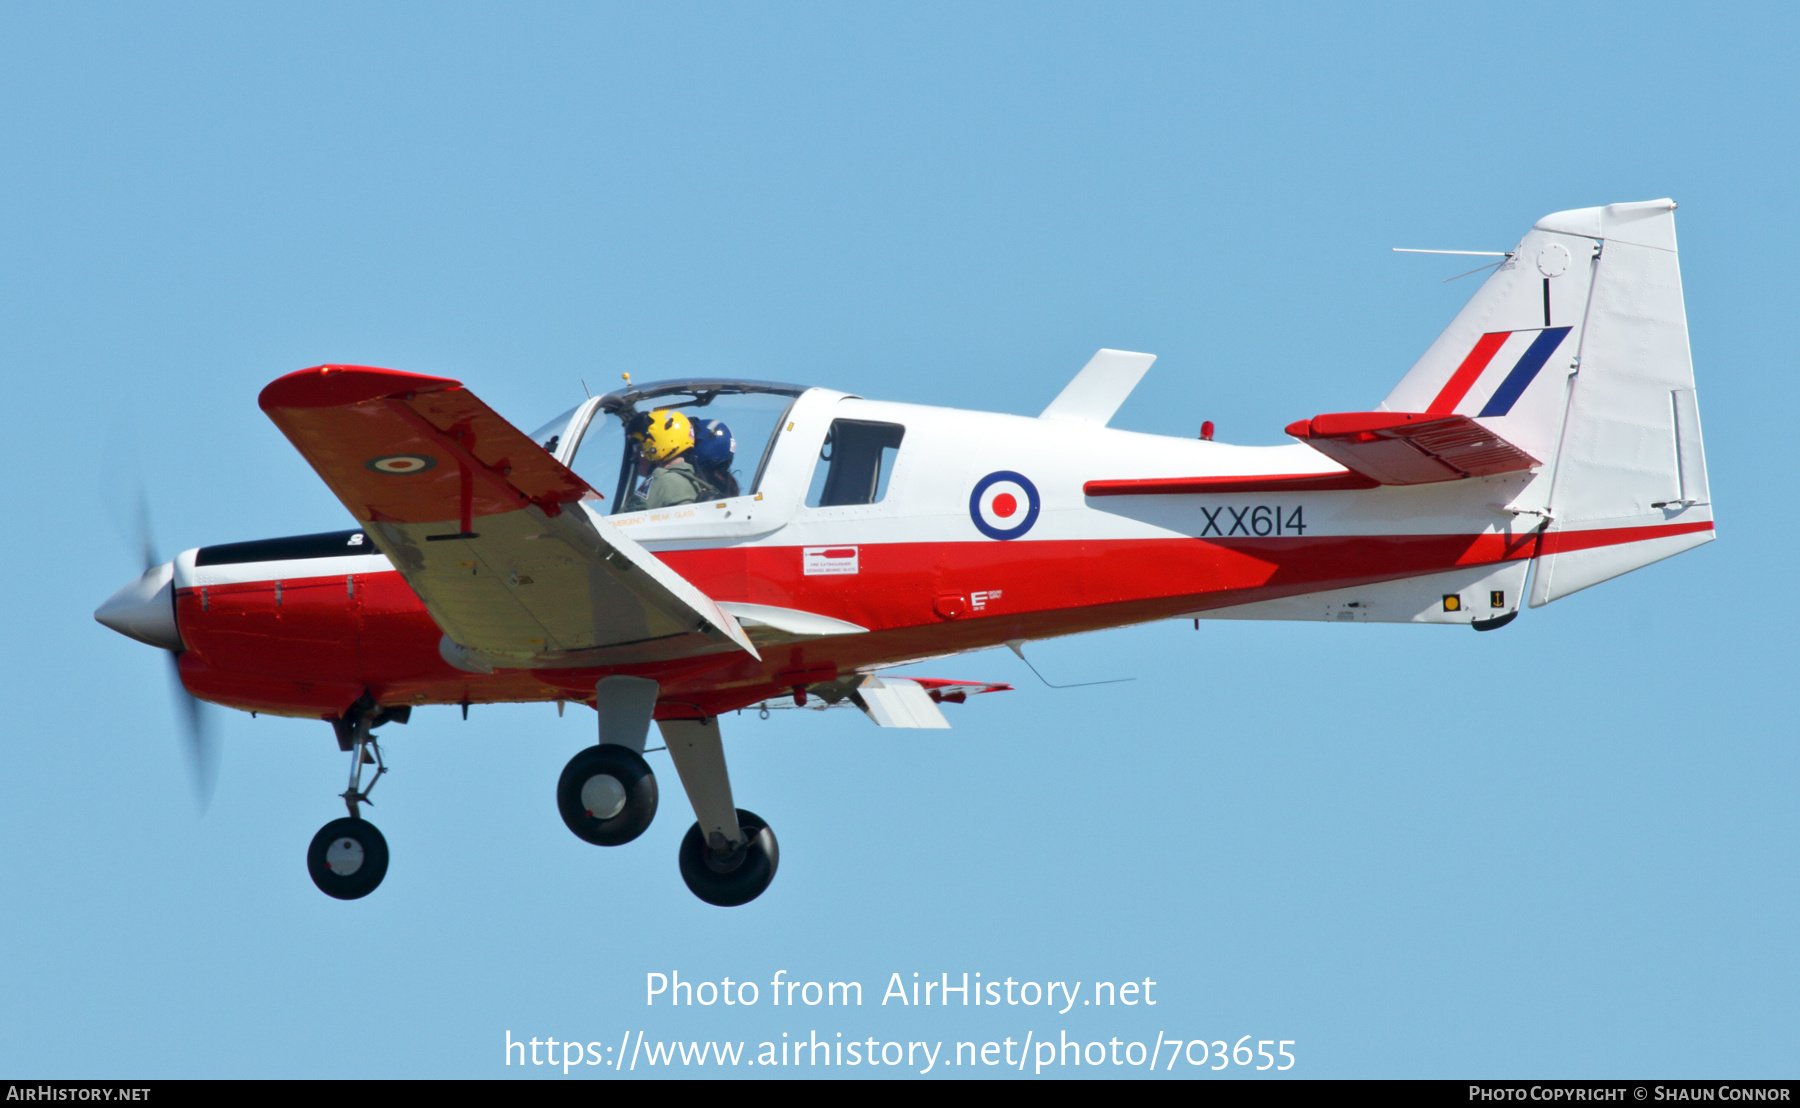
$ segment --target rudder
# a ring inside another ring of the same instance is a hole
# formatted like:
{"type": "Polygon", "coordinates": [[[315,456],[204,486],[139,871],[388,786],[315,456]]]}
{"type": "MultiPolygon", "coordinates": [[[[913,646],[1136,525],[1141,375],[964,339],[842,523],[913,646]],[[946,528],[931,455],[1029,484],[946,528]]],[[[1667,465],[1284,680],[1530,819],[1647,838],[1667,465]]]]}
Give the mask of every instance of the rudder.
{"type": "Polygon", "coordinates": [[[1563,422],[1529,602],[1533,608],[1712,540],[1714,531],[1674,230],[1674,202],[1667,199],[1554,213],[1537,222],[1536,230],[1584,237],[1597,245],[1592,283],[1563,422]]]}

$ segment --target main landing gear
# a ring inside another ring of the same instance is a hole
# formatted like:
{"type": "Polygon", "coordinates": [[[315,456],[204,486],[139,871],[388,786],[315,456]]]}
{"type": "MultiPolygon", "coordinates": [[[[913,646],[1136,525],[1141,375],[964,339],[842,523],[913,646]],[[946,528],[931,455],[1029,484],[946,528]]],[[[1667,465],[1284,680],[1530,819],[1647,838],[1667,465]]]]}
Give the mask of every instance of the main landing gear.
{"type": "Polygon", "coordinates": [[[405,722],[406,710],[390,711],[375,705],[365,697],[345,718],[333,721],[341,747],[352,755],[348,787],[342,795],[350,816],[330,821],[315,834],[307,852],[308,871],[318,889],[340,900],[356,900],[374,891],[385,877],[390,856],[384,836],[374,825],[360,818],[359,805],[366,803],[375,784],[387,770],[373,728],[387,722],[405,722]],[[365,766],[376,767],[365,788],[363,782],[365,766]]]}
{"type": "Polygon", "coordinates": [[[716,831],[714,842],[703,838],[701,824],[696,822],[684,836],[679,853],[680,872],[690,891],[707,903],[723,907],[734,907],[754,899],[769,886],[775,874],[779,857],[778,844],[772,831],[760,817],[746,810],[735,809],[736,822],[742,838],[736,843],[726,842],[716,831]]]}
{"type": "Polygon", "coordinates": [[[556,796],[560,815],[573,834],[587,842],[602,846],[619,846],[634,840],[648,828],[658,807],[658,791],[654,773],[640,753],[623,746],[606,744],[588,748],[574,755],[560,775],[556,796]]]}
{"type": "MultiPolygon", "coordinates": [[[[728,907],[748,903],[768,888],[776,872],[779,853],[774,833],[761,818],[734,805],[717,719],[661,721],[659,728],[697,818],[680,844],[679,869],[691,892],[707,903],[728,907]]],[[[654,775],[642,756],[660,688],[655,680],[612,675],[596,685],[600,744],[577,753],[563,770],[557,785],[558,810],[571,831],[584,841],[604,846],[622,845],[642,835],[656,814],[658,791],[654,775]]]]}

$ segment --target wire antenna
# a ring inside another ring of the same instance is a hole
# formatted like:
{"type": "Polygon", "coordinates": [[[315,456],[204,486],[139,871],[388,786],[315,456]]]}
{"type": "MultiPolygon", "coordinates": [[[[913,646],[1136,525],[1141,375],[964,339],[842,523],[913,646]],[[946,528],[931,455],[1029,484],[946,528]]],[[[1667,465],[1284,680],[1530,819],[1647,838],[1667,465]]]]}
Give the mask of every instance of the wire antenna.
{"type": "Polygon", "coordinates": [[[1452,281],[1502,265],[1505,261],[1488,264],[1445,279],[1440,283],[1449,283],[1452,281]]]}
{"type": "Polygon", "coordinates": [[[1022,649],[1025,640],[1008,640],[1005,645],[1048,687],[1055,689],[1063,689],[1129,682],[1137,679],[1132,677],[1065,684],[1056,684],[1048,681],[1025,656],[1022,649]]]}
{"type": "Polygon", "coordinates": [[[1513,256],[1509,252],[1423,249],[1411,248],[1390,248],[1395,252],[1449,255],[1478,256],[1509,257],[1513,256]]]}

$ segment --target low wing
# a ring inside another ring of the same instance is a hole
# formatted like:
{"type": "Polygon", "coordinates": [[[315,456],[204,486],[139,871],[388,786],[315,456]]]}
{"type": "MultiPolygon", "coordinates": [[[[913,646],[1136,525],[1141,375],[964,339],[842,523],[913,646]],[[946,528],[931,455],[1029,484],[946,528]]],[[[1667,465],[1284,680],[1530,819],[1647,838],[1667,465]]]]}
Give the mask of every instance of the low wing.
{"type": "Polygon", "coordinates": [[[601,495],[454,380],[365,367],[321,366],[286,375],[264,389],[258,401],[401,573],[456,648],[458,664],[517,667],[604,664],[682,656],[729,644],[755,655],[756,650],[733,616],[580,502],[601,495]]]}
{"type": "Polygon", "coordinates": [[[1430,483],[1525,470],[1540,465],[1540,461],[1468,416],[1430,413],[1367,412],[1320,415],[1288,425],[1286,431],[1338,463],[1383,485],[1404,485],[1430,483]]]}

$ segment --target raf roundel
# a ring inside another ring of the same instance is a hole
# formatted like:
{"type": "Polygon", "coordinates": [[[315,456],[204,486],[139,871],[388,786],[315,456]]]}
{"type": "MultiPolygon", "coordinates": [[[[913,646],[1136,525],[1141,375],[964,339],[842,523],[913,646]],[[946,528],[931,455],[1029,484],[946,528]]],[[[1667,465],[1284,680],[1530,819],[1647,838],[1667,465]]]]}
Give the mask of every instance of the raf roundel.
{"type": "Polygon", "coordinates": [[[982,478],[976,485],[970,497],[969,511],[974,524],[981,533],[993,539],[1006,540],[1019,538],[1030,530],[1039,516],[1041,503],[1038,491],[1029,479],[1014,471],[997,471],[982,478]]]}
{"type": "Polygon", "coordinates": [[[376,472],[395,475],[402,475],[420,473],[435,467],[437,460],[429,456],[419,455],[394,455],[375,458],[365,463],[366,468],[376,472]]]}

